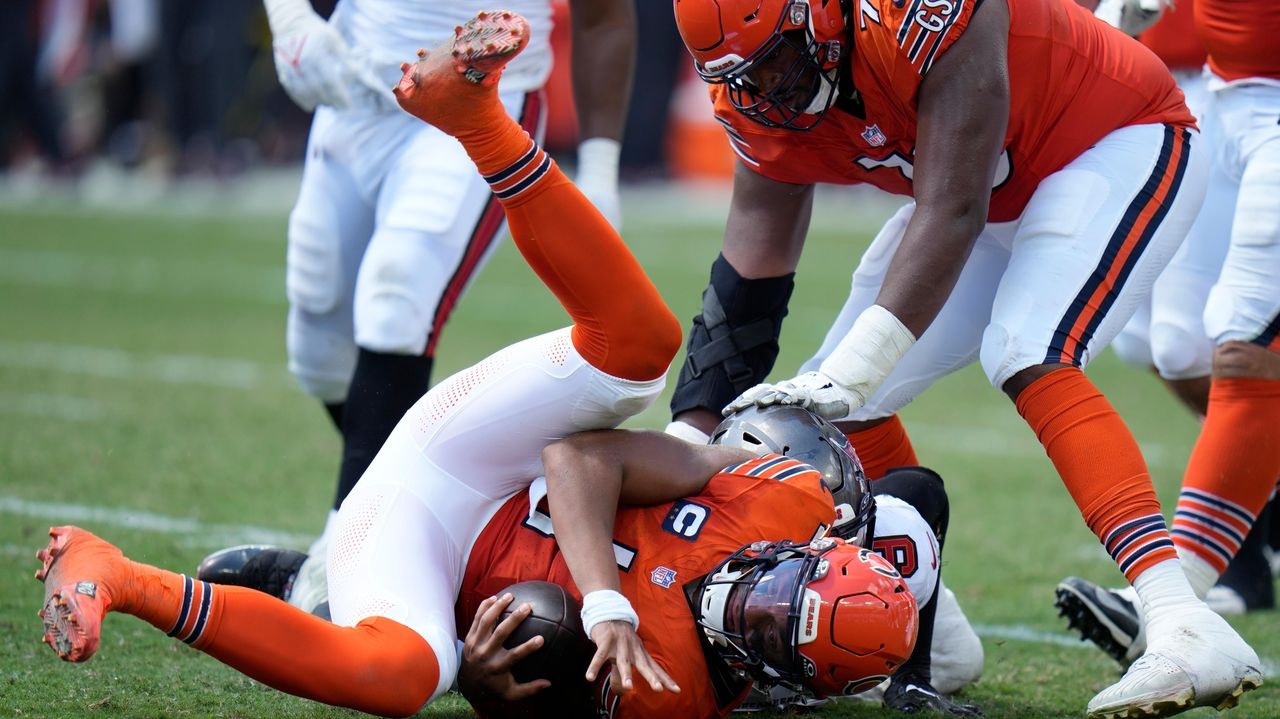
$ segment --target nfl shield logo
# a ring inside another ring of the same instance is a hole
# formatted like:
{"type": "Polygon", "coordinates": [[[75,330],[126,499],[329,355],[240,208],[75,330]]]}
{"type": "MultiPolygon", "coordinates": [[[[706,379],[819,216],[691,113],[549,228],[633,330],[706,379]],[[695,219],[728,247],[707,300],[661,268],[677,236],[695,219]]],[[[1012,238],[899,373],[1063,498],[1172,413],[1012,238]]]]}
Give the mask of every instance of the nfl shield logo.
{"type": "Polygon", "coordinates": [[[883,132],[874,123],[867,126],[861,136],[869,144],[874,147],[878,147],[884,145],[887,139],[883,132]]]}
{"type": "Polygon", "coordinates": [[[676,579],[676,572],[664,566],[660,566],[651,571],[651,581],[656,584],[664,588],[670,588],[676,579]]]}

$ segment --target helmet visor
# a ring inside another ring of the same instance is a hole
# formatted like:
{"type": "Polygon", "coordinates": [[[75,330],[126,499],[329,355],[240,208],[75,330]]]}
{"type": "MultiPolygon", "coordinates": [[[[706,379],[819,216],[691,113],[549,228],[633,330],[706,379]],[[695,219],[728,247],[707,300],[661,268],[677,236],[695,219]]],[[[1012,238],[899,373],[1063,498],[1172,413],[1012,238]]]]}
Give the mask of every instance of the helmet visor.
{"type": "Polygon", "coordinates": [[[729,595],[725,629],[740,636],[746,649],[761,659],[782,678],[795,677],[798,671],[796,647],[799,613],[799,600],[814,564],[801,557],[783,560],[773,567],[760,570],[758,581],[736,586],[729,595]]]}

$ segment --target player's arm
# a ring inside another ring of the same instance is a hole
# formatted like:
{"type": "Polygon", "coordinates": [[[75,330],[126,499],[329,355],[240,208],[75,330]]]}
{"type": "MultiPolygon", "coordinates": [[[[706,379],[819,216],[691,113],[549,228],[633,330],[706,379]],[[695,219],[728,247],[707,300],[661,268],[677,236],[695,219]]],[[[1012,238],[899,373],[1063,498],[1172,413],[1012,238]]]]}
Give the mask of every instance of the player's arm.
{"type": "Polygon", "coordinates": [[[978,236],[985,225],[993,180],[1007,126],[1010,102],[1007,51],[1010,12],[1005,0],[986,0],[976,10],[961,36],[932,66],[919,88],[913,192],[917,206],[887,271],[875,304],[863,311],[817,370],[777,384],[763,384],[750,388],[726,407],[726,413],[752,405],[791,404],[802,406],[830,419],[841,419],[866,402],[938,314],[954,286],[978,236]]]}
{"type": "Polygon", "coordinates": [[[917,338],[934,320],[955,284],[979,233],[985,225],[993,180],[1008,121],[1010,99],[1007,50],[1009,12],[1005,0],[987,0],[977,9],[964,33],[934,65],[920,86],[914,191],[917,207],[887,272],[877,303],[895,316],[917,338]]]}
{"type": "Polygon", "coordinates": [[[746,278],[778,277],[795,271],[799,261],[811,218],[814,186],[781,182],[762,175],[748,167],[744,162],[738,161],[735,167],[730,208],[721,252],[738,273],[746,278]]]}
{"type": "MultiPolygon", "coordinates": [[[[724,278],[716,279],[716,268],[712,272],[712,287],[730,286],[743,304],[731,314],[726,313],[732,331],[766,319],[780,325],[786,301],[778,302],[776,284],[753,282],[765,278],[782,278],[794,272],[799,261],[811,217],[814,186],[782,182],[763,176],[738,160],[735,168],[730,206],[721,253],[729,267],[724,278]]],[[[688,363],[682,372],[673,405],[687,406],[696,403],[696,407],[678,410],[673,418],[709,435],[721,420],[720,410],[742,389],[764,380],[771,369],[777,340],[772,344],[756,344],[738,355],[748,367],[760,369],[755,375],[747,378],[729,379],[724,368],[713,365],[704,367],[698,375],[690,375],[688,363]]],[[[689,335],[688,355],[696,358],[708,347],[709,336],[696,330],[689,335]]],[[[718,297],[720,303],[731,302],[731,297],[718,297]]]]}
{"type": "Polygon", "coordinates": [[[635,631],[639,620],[626,598],[622,596],[612,545],[614,519],[619,503],[654,503],[696,493],[721,468],[752,456],[744,450],[695,445],[660,433],[608,430],[576,434],[546,447],[542,454],[550,511],[556,526],[556,539],[566,563],[583,596],[583,624],[598,649],[586,676],[592,681],[607,661],[614,662],[612,687],[619,692],[630,691],[633,666],[655,691],[680,691],[677,685],[644,649],[635,631]]]}
{"type": "Polygon", "coordinates": [[[572,82],[579,127],[578,169],[576,185],[615,227],[620,227],[621,217],[618,195],[618,168],[620,147],[631,88],[636,52],[636,21],[632,0],[571,0],[572,52],[572,82]]]}

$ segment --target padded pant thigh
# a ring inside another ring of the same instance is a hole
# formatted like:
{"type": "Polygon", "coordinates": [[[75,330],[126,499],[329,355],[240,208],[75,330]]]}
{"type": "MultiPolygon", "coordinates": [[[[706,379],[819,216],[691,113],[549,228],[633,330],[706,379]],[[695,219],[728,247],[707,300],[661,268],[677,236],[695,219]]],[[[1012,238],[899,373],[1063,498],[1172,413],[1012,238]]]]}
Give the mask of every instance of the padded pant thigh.
{"type": "MultiPolygon", "coordinates": [[[[352,335],[354,285],[361,259],[373,230],[373,206],[365,201],[346,167],[327,153],[308,153],[299,198],[289,218],[286,281],[290,308],[286,338],[290,370],[307,392],[328,403],[345,399],[357,352],[352,335]]],[[[323,134],[333,129],[325,119],[330,115],[318,113],[310,143],[323,142],[323,134]]]]}
{"type": "Polygon", "coordinates": [[[426,124],[407,144],[390,170],[379,195],[377,228],[361,262],[355,289],[355,338],[361,348],[384,353],[415,354],[423,352],[432,333],[439,330],[461,293],[477,275],[497,245],[497,239],[505,230],[504,216],[489,189],[457,141],[426,124]]]}
{"type": "Polygon", "coordinates": [[[1019,371],[1042,364],[1060,363],[1083,367],[1115,337],[1150,294],[1153,284],[1185,237],[1201,205],[1207,180],[1208,159],[1195,149],[1196,135],[1161,125],[1142,125],[1117,129],[1063,169],[1041,182],[1019,221],[1013,240],[1010,262],[996,293],[990,324],[982,339],[981,363],[991,383],[999,389],[1019,371]]]}

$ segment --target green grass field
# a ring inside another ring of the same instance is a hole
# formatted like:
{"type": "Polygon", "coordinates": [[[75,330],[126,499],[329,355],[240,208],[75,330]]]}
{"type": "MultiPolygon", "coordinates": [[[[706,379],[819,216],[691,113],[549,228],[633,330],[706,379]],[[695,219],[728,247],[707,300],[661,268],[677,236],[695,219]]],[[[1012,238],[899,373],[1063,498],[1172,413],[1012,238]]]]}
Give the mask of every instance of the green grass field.
{"type": "MultiPolygon", "coordinates": [[[[284,216],[237,218],[235,209],[195,215],[91,211],[48,204],[37,210],[0,209],[0,717],[325,717],[351,714],[273,692],[130,617],[108,618],[99,655],[85,665],[65,664],[39,642],[41,586],[31,578],[49,524],[80,523],[118,544],[136,559],[187,572],[209,551],[231,543],[273,541],[304,545],[319,527],[332,495],[339,443],[322,410],[292,382],[284,363],[284,216]]],[[[985,676],[964,695],[994,717],[1081,717],[1089,697],[1119,676],[1115,664],[1090,647],[1073,643],[1052,607],[1053,585],[1067,573],[1113,583],[1121,577],[1087,529],[1030,431],[975,367],[940,383],[903,413],[921,458],[946,477],[954,505],[944,575],[985,640],[985,676]]],[[[565,316],[508,242],[465,298],[444,336],[437,378],[467,365],[512,341],[565,323],[565,316]]],[[[830,222],[815,228],[800,274],[776,374],[789,375],[816,345],[847,293],[848,273],[877,223],[852,219],[844,232],[830,222]]],[[[716,220],[671,219],[659,205],[629,205],[626,238],[684,321],[695,313],[722,227],[716,220]]],[[[1124,368],[1108,354],[1090,370],[1141,440],[1166,507],[1173,498],[1198,425],[1149,377],[1124,368]]],[[[1280,664],[1280,627],[1273,611],[1233,621],[1272,669],[1280,664]]],[[[1247,696],[1230,717],[1280,717],[1280,690],[1270,684],[1247,696]]],[[[424,711],[425,717],[469,716],[465,702],[453,697],[424,711]]],[[[865,717],[887,714],[876,706],[850,704],[826,709],[821,715],[865,717]]],[[[666,401],[636,420],[636,426],[661,427],[666,401]]]]}

